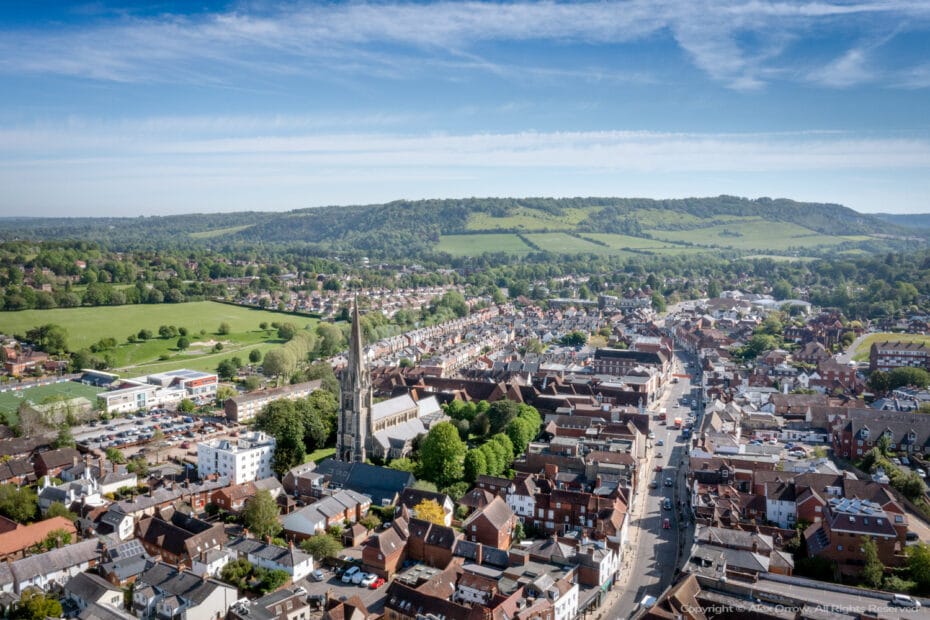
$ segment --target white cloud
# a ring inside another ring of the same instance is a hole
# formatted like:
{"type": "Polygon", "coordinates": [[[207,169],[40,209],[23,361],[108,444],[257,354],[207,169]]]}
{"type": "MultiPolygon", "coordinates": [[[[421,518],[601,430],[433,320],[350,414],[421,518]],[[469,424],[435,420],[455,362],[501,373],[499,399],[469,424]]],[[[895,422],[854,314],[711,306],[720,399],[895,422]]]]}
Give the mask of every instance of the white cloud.
{"type": "MultiPolygon", "coordinates": [[[[87,27],[0,32],[0,70],[9,73],[48,73],[119,82],[154,81],[202,83],[225,83],[224,74],[276,75],[293,73],[370,74],[401,78],[438,62],[465,61],[471,70],[493,72],[500,70],[499,62],[472,54],[486,41],[572,43],[612,45],[634,42],[670,32],[697,67],[713,78],[737,89],[758,88],[782,68],[779,64],[784,45],[796,37],[811,36],[838,25],[862,31],[866,38],[872,29],[886,28],[888,23],[907,29],[927,29],[930,6],[926,1],[850,2],[788,2],[688,0],[629,0],[625,2],[527,2],[505,3],[477,2],[300,4],[263,14],[237,12],[191,17],[127,18],[97,22],[87,27]]],[[[524,67],[525,77],[543,77],[545,67],[524,67]]],[[[608,57],[605,67],[589,67],[588,73],[614,73],[608,57]]]]}

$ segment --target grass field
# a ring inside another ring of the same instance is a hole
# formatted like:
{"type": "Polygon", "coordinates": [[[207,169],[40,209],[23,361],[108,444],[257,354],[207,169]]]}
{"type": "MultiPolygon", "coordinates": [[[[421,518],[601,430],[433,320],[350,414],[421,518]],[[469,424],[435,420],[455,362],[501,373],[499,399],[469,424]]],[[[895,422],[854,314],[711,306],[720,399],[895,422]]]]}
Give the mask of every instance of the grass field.
{"type": "Polygon", "coordinates": [[[517,229],[529,231],[558,228],[573,229],[591,213],[599,208],[581,209],[568,208],[562,215],[556,216],[540,210],[517,207],[512,214],[506,217],[494,217],[486,213],[476,213],[470,216],[466,228],[470,230],[511,229],[517,229]]]}
{"type": "Polygon", "coordinates": [[[451,235],[443,235],[436,247],[437,252],[446,252],[455,256],[477,256],[484,253],[502,252],[510,254],[523,255],[535,251],[528,246],[516,234],[497,234],[451,235]]]}
{"type": "Polygon", "coordinates": [[[241,226],[237,226],[198,232],[189,234],[190,238],[201,239],[206,239],[219,237],[236,233],[251,227],[250,225],[243,225],[241,226]]]}
{"type": "Polygon", "coordinates": [[[307,318],[212,302],[194,302],[182,304],[135,305],[90,308],[58,309],[0,313],[0,332],[22,334],[32,327],[50,323],[61,325],[67,331],[69,350],[80,350],[106,337],[114,337],[120,345],[108,354],[113,356],[117,368],[135,367],[136,372],[156,372],[183,367],[213,371],[221,360],[237,355],[243,358],[253,347],[266,351],[279,344],[273,331],[260,331],[260,322],[292,322],[299,328],[316,325],[317,319],[307,318]],[[132,344],[127,343],[128,336],[146,328],[156,334],[160,325],[171,325],[188,328],[191,347],[182,353],[175,348],[177,338],[165,340],[158,338],[132,344]],[[222,336],[216,334],[220,323],[229,323],[230,333],[222,336]],[[212,353],[214,342],[223,343],[223,352],[212,353]],[[158,360],[161,355],[171,355],[171,360],[158,360]]]}
{"type": "Polygon", "coordinates": [[[820,246],[829,246],[865,240],[868,237],[838,236],[824,235],[803,227],[791,223],[767,221],[760,218],[742,218],[741,220],[713,226],[688,230],[653,230],[647,231],[655,238],[664,240],[726,247],[741,250],[775,251],[793,248],[808,248],[820,246]]]}
{"type": "Polygon", "coordinates": [[[860,343],[853,356],[854,361],[868,361],[871,345],[875,342],[889,341],[912,342],[924,343],[930,346],[930,335],[897,333],[876,333],[869,335],[860,343]]]}
{"type": "Polygon", "coordinates": [[[616,234],[600,233],[582,233],[582,236],[608,244],[610,253],[614,254],[628,249],[653,252],[657,254],[674,254],[706,252],[707,248],[696,248],[672,243],[660,240],[616,234]]]}
{"type": "Polygon", "coordinates": [[[18,423],[17,411],[21,402],[28,401],[34,404],[40,404],[56,397],[63,397],[67,398],[84,397],[96,404],[96,395],[104,389],[69,381],[60,383],[17,390],[12,390],[12,384],[2,387],[8,391],[0,392],[0,413],[4,414],[9,424],[14,425],[18,423]]]}
{"type": "Polygon", "coordinates": [[[599,254],[610,253],[610,249],[570,235],[566,233],[560,233],[549,233],[527,234],[526,237],[532,242],[544,250],[557,253],[595,253],[599,254]]]}

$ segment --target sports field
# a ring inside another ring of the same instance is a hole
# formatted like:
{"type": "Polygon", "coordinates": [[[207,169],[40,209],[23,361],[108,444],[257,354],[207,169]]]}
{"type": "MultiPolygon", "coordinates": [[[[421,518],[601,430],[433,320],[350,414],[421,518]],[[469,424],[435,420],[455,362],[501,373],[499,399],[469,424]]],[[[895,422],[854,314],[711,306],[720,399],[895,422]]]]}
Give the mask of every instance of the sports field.
{"type": "Polygon", "coordinates": [[[96,395],[104,389],[69,381],[47,385],[16,390],[13,383],[3,385],[0,389],[5,391],[0,392],[0,413],[4,414],[9,423],[14,426],[18,421],[17,413],[20,403],[27,401],[37,405],[59,397],[68,399],[79,397],[84,397],[96,404],[96,395]]]}
{"type": "Polygon", "coordinates": [[[68,349],[74,351],[89,347],[103,338],[112,337],[118,342],[117,348],[98,354],[112,356],[115,368],[140,367],[139,372],[160,371],[183,367],[213,371],[221,360],[237,355],[244,359],[252,348],[258,348],[264,352],[280,343],[274,330],[259,330],[260,323],[291,322],[299,328],[317,325],[316,319],[206,301],[178,304],[134,305],[26,311],[0,313],[0,332],[22,334],[33,327],[50,323],[62,326],[68,332],[68,349]],[[176,348],[177,338],[163,339],[157,337],[158,329],[162,324],[187,328],[190,348],[182,352],[176,348]],[[155,338],[130,344],[127,337],[143,329],[152,331],[155,338]],[[229,324],[229,334],[217,334],[221,322],[229,324]],[[222,344],[222,352],[213,352],[216,343],[222,344]],[[168,356],[169,360],[159,360],[163,356],[168,356]]]}
{"type": "Polygon", "coordinates": [[[926,345],[930,346],[930,335],[898,333],[876,333],[866,336],[860,343],[853,356],[854,361],[868,361],[871,345],[875,342],[891,341],[924,343],[926,345]]]}

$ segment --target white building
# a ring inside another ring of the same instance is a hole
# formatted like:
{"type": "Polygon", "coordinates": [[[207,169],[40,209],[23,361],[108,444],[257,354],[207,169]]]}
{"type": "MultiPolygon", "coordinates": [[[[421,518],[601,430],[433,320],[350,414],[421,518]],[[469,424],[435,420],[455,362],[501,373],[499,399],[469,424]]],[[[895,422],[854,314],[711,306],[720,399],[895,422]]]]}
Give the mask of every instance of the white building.
{"type": "Polygon", "coordinates": [[[116,381],[112,384],[114,389],[98,394],[98,402],[107,413],[127,413],[159,407],[174,406],[187,397],[200,405],[216,398],[218,379],[216,374],[184,369],[170,371],[131,379],[116,381]]]}
{"type": "Polygon", "coordinates": [[[235,441],[221,439],[198,443],[198,470],[201,478],[214,474],[228,477],[234,485],[264,479],[273,476],[272,465],[276,442],[273,437],[259,431],[245,434],[235,441]]]}
{"type": "Polygon", "coordinates": [[[555,616],[555,620],[573,620],[576,616],[578,612],[578,600],[579,588],[578,584],[560,580],[554,584],[550,591],[550,598],[554,599],[555,616]]]}

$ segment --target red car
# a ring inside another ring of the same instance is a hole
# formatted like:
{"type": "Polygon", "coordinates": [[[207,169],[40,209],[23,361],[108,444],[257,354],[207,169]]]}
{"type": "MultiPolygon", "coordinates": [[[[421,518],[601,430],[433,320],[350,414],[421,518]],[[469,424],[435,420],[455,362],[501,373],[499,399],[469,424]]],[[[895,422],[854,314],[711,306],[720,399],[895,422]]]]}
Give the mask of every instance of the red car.
{"type": "Polygon", "coordinates": [[[662,472],[663,470],[663,466],[661,465],[656,465],[655,470],[657,472],[662,472]]]}
{"type": "Polygon", "coordinates": [[[379,577],[368,587],[371,589],[376,589],[384,585],[385,583],[385,579],[381,577],[379,577]]]}
{"type": "Polygon", "coordinates": [[[663,523],[662,525],[663,529],[670,529],[670,522],[669,518],[664,518],[663,523]]]}

